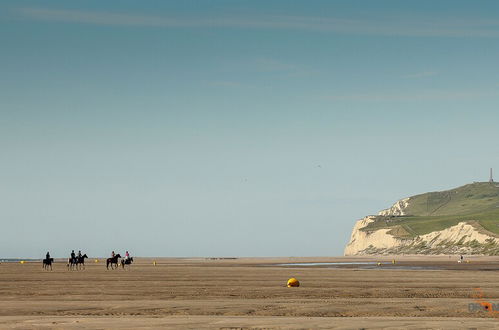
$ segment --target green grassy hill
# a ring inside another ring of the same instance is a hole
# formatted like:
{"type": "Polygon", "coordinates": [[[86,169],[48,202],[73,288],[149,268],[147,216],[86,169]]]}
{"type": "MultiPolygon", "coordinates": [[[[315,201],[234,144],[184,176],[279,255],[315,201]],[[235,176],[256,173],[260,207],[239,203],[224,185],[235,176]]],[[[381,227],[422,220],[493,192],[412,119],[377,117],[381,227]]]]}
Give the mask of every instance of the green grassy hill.
{"type": "Polygon", "coordinates": [[[410,198],[408,207],[404,210],[405,216],[378,216],[375,221],[363,229],[367,231],[383,228],[392,228],[390,233],[396,236],[409,238],[444,229],[463,221],[471,222],[481,229],[499,235],[499,183],[478,182],[447,191],[433,192],[417,195],[410,198]]]}

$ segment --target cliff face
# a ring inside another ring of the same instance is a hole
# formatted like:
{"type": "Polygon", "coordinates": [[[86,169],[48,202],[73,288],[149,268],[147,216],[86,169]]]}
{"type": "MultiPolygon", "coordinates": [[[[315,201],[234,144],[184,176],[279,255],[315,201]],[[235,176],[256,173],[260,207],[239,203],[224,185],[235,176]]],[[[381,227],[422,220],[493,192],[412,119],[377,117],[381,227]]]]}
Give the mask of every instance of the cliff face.
{"type": "Polygon", "coordinates": [[[409,202],[410,198],[405,198],[401,200],[396,202],[391,208],[383,210],[378,213],[378,215],[385,216],[400,216],[405,215],[405,209],[409,206],[409,202]]]}
{"type": "MultiPolygon", "coordinates": [[[[472,215],[466,220],[456,216],[456,221],[445,228],[438,230],[430,230],[426,233],[419,233],[412,229],[411,226],[420,230],[421,226],[414,225],[419,218],[415,216],[405,216],[405,212],[411,204],[411,198],[406,198],[396,202],[391,208],[381,211],[377,216],[368,216],[356,222],[353,229],[350,240],[344,251],[345,256],[356,255],[385,254],[476,254],[499,255],[499,235],[486,230],[479,221],[474,220],[472,215]]],[[[432,218],[427,216],[422,220],[430,228],[435,223],[427,220],[432,218]]],[[[438,217],[434,218],[439,221],[438,217]]]]}
{"type": "Polygon", "coordinates": [[[381,250],[390,249],[402,243],[397,239],[389,234],[390,229],[381,229],[371,232],[361,230],[374,221],[375,216],[369,216],[357,221],[352,232],[350,241],[345,248],[344,255],[350,255],[369,254],[368,252],[373,248],[381,250]]]}

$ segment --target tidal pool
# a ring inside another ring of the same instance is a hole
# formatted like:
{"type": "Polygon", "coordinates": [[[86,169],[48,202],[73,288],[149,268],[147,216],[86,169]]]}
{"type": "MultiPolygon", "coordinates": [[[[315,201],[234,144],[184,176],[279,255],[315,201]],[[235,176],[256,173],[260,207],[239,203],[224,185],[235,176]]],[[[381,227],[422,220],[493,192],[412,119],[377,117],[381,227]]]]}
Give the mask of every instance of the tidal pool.
{"type": "Polygon", "coordinates": [[[303,262],[305,263],[288,263],[278,264],[275,266],[288,267],[286,266],[297,267],[310,267],[325,266],[325,268],[348,268],[371,269],[387,269],[418,270],[437,270],[442,268],[431,266],[422,266],[402,265],[394,264],[390,262],[383,262],[378,265],[378,262],[323,262],[309,263],[303,262]]]}

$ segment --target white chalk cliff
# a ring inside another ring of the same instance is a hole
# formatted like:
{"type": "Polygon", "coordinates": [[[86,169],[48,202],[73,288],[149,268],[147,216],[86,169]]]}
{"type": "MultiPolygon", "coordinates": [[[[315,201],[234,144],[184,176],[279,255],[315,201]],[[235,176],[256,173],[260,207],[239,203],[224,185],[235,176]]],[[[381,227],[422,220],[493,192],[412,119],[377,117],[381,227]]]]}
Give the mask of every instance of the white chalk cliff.
{"type": "Polygon", "coordinates": [[[383,210],[378,213],[378,215],[385,216],[393,215],[394,216],[400,216],[405,215],[404,209],[405,210],[409,205],[409,199],[411,198],[405,198],[401,200],[396,202],[391,208],[383,210]]]}
{"type": "MultiPolygon", "coordinates": [[[[460,222],[453,226],[426,234],[408,238],[398,237],[390,233],[394,228],[384,228],[375,230],[363,229],[376,220],[377,216],[368,216],[355,223],[350,240],[344,251],[344,256],[358,255],[381,254],[447,254],[451,253],[474,254],[491,254],[489,251],[496,251],[492,254],[497,254],[499,247],[499,238],[495,235],[482,228],[477,222],[472,219],[460,222]]],[[[411,201],[408,197],[397,202],[390,208],[379,212],[378,216],[399,216],[404,215],[404,208],[405,210],[411,201]]]]}

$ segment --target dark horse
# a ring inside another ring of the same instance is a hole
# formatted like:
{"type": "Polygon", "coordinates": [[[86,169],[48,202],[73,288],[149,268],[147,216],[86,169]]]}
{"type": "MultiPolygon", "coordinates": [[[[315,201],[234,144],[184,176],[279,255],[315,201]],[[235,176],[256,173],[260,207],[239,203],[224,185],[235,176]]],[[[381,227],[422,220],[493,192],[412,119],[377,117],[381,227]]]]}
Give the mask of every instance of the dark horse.
{"type": "Polygon", "coordinates": [[[118,268],[118,259],[121,258],[120,254],[116,254],[115,256],[106,260],[106,265],[107,269],[109,269],[109,265],[111,265],[111,269],[118,268]]]}
{"type": "Polygon", "coordinates": [[[87,258],[89,257],[85,254],[79,257],[77,255],[76,260],[76,266],[77,270],[80,269],[85,269],[85,258],[87,258]]]}
{"type": "Polygon", "coordinates": [[[133,257],[131,257],[127,259],[122,259],[121,262],[122,268],[125,268],[125,265],[131,265],[133,262],[133,257]]]}
{"type": "Polygon", "coordinates": [[[52,270],[52,264],[54,260],[53,258],[47,258],[43,259],[43,268],[44,270],[48,270],[50,266],[50,270],[52,270]]]}
{"type": "Polygon", "coordinates": [[[74,257],[76,258],[68,258],[68,265],[67,263],[68,270],[73,270],[77,265],[78,257],[74,257]]]}

